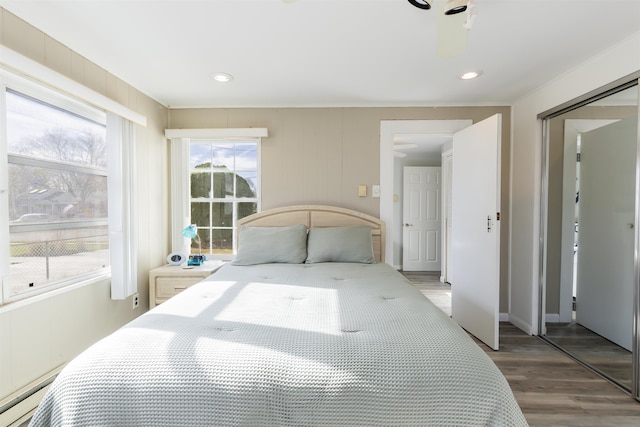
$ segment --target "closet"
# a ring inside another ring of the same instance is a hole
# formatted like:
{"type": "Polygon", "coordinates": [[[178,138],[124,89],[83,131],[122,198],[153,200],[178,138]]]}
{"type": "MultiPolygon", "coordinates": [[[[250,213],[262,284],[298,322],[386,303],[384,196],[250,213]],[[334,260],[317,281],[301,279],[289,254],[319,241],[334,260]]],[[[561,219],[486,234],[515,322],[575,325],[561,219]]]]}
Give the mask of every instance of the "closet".
{"type": "Polygon", "coordinates": [[[638,229],[638,180],[640,176],[638,158],[639,137],[638,124],[638,76],[633,76],[577,101],[542,114],[544,158],[542,208],[541,298],[540,329],[542,337],[583,364],[639,398],[638,367],[639,363],[637,330],[639,283],[637,254],[640,248],[638,229]]]}

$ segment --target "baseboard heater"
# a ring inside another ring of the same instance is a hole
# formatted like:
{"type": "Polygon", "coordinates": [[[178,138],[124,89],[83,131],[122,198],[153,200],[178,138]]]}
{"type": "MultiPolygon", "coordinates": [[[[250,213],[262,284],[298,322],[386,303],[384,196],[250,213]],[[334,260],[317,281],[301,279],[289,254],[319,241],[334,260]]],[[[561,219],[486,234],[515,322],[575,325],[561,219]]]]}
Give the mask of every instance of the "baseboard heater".
{"type": "Polygon", "coordinates": [[[0,401],[0,426],[9,426],[18,421],[23,417],[27,415],[37,407],[48,388],[62,369],[62,366],[50,372],[10,395],[6,398],[0,401]]]}

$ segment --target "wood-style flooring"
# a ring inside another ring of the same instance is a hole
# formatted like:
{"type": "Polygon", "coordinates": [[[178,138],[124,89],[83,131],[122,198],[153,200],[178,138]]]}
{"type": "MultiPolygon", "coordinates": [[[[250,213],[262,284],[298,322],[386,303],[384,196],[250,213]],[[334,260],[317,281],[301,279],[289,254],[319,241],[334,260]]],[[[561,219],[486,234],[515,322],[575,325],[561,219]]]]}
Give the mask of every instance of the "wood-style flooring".
{"type": "MultiPolygon", "coordinates": [[[[572,359],[537,337],[529,336],[509,323],[500,323],[500,351],[494,351],[476,339],[477,344],[486,352],[506,377],[527,420],[531,426],[573,426],[592,427],[615,426],[640,426],[640,404],[625,392],[576,362],[572,359]]],[[[440,283],[439,274],[406,272],[405,276],[420,290],[437,305],[450,314],[451,306],[445,297],[448,290],[450,296],[449,285],[440,283]]]]}
{"type": "Polygon", "coordinates": [[[559,323],[553,324],[547,323],[546,338],[576,357],[599,370],[603,373],[613,378],[631,390],[632,380],[632,353],[575,322],[570,323],[559,323]]]}

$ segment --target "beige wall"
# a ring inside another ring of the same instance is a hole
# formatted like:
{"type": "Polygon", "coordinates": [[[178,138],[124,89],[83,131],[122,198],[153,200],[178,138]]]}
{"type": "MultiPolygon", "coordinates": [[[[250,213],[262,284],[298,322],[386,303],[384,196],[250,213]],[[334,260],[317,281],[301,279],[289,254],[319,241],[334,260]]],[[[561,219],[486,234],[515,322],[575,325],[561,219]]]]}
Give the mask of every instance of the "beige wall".
{"type": "MultiPolygon", "coordinates": [[[[333,204],[362,211],[379,217],[379,200],[370,197],[370,186],[368,197],[360,198],[356,192],[359,184],[379,184],[380,174],[380,120],[419,120],[472,119],[475,123],[496,113],[502,113],[504,125],[502,151],[503,165],[502,175],[503,189],[503,201],[508,201],[510,128],[510,107],[450,107],[426,108],[352,108],[194,109],[172,109],[170,113],[169,128],[225,128],[266,127],[270,136],[262,141],[262,210],[294,203],[314,203],[333,204]]],[[[508,202],[502,210],[508,212],[508,202]]]]}
{"type": "Polygon", "coordinates": [[[379,199],[371,198],[371,185],[380,183],[380,120],[447,120],[470,119],[477,122],[500,112],[503,117],[502,152],[502,204],[501,221],[505,224],[501,229],[501,295],[500,312],[508,313],[509,223],[509,205],[511,112],[509,107],[461,107],[413,108],[328,108],[218,109],[170,109],[169,128],[235,128],[264,127],[269,129],[269,137],[262,141],[262,209],[294,204],[331,204],[358,210],[379,217],[380,211],[379,199]],[[358,197],[357,189],[360,184],[368,185],[368,196],[363,198],[358,197]]]}
{"type": "Polygon", "coordinates": [[[0,43],[96,91],[147,117],[147,127],[136,126],[138,183],[137,209],[139,213],[138,228],[139,250],[137,255],[138,271],[138,289],[142,306],[133,311],[131,299],[116,301],[110,300],[110,285],[108,281],[57,292],[44,298],[35,298],[0,307],[0,401],[30,382],[69,360],[92,343],[136,317],[148,309],[148,270],[163,264],[169,249],[168,223],[168,150],[163,136],[168,115],[166,108],[5,10],[0,7],[0,43]]]}

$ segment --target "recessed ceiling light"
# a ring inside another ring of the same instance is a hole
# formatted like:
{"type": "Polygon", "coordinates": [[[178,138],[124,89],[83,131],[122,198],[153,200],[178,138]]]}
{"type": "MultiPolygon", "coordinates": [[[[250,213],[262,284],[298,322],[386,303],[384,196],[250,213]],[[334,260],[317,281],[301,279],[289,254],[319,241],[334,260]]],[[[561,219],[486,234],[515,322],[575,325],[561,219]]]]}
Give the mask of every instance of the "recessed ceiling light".
{"type": "Polygon", "coordinates": [[[214,80],[218,82],[229,82],[233,80],[233,76],[227,73],[219,72],[215,72],[210,75],[210,77],[214,80]]]}
{"type": "Polygon", "coordinates": [[[479,70],[477,71],[471,71],[463,73],[460,77],[460,78],[464,80],[468,80],[473,79],[479,77],[482,73],[483,72],[479,70]]]}

